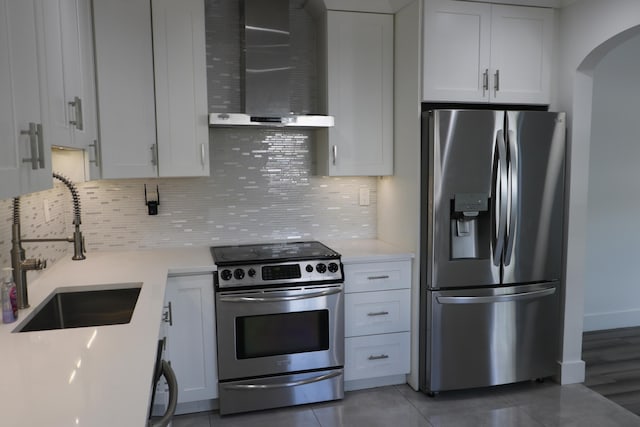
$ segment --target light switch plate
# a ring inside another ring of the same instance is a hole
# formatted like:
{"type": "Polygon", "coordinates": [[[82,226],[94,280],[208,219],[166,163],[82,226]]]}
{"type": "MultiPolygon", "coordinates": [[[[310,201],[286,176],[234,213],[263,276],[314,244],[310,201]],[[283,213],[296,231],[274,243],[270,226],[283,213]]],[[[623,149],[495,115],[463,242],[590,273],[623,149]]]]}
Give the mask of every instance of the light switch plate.
{"type": "Polygon", "coordinates": [[[359,193],[359,205],[362,206],[369,206],[370,204],[370,192],[369,188],[360,188],[359,193]]]}

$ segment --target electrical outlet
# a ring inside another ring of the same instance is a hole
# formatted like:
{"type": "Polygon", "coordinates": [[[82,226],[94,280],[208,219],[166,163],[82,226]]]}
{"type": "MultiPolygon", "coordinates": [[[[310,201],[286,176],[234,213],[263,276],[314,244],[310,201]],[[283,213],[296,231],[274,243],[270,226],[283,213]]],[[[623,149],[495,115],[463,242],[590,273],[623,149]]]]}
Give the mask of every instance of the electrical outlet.
{"type": "Polygon", "coordinates": [[[359,193],[359,205],[362,206],[369,206],[370,204],[370,192],[369,188],[360,188],[359,193]]]}
{"type": "Polygon", "coordinates": [[[52,211],[51,206],[48,199],[44,199],[43,202],[43,206],[45,222],[49,223],[52,219],[52,211]]]}

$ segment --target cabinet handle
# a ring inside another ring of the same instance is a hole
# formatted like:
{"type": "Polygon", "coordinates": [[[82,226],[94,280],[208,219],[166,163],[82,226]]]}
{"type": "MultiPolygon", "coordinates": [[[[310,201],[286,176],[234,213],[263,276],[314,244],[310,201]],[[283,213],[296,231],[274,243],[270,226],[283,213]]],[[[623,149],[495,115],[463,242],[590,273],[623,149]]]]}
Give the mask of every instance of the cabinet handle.
{"type": "Polygon", "coordinates": [[[73,101],[71,101],[68,103],[71,107],[74,114],[74,119],[69,121],[70,124],[75,126],[76,130],[83,130],[83,115],[82,102],[81,98],[76,96],[73,101]]]}
{"type": "Polygon", "coordinates": [[[158,164],[158,155],[157,144],[152,144],[150,148],[152,159],[151,157],[151,162],[153,166],[157,166],[158,164]]]}
{"type": "Polygon", "coordinates": [[[172,320],[172,305],[170,301],[169,301],[167,306],[163,307],[167,310],[163,312],[163,319],[162,319],[165,323],[169,323],[169,327],[173,325],[172,320]]]}
{"type": "Polygon", "coordinates": [[[205,156],[206,152],[205,147],[205,143],[201,144],[201,163],[204,168],[205,165],[205,156]]]}
{"type": "Polygon", "coordinates": [[[38,152],[38,156],[39,168],[43,169],[44,167],[45,169],[45,156],[44,143],[43,128],[42,124],[37,124],[36,128],[37,128],[38,152]]]}
{"type": "Polygon", "coordinates": [[[370,280],[377,280],[388,279],[391,277],[388,275],[382,275],[378,276],[368,276],[367,279],[370,280]]]}
{"type": "Polygon", "coordinates": [[[367,314],[367,316],[372,316],[370,317],[376,316],[380,316],[387,315],[390,313],[387,311],[381,311],[379,312],[372,312],[367,314]]]}
{"type": "Polygon", "coordinates": [[[333,145],[332,148],[332,155],[333,159],[332,162],[334,166],[336,165],[337,157],[337,145],[333,145]]]}
{"type": "Polygon", "coordinates": [[[489,70],[487,69],[486,68],[483,74],[483,82],[482,86],[483,92],[483,97],[487,96],[486,95],[486,91],[489,90],[489,70]]]}
{"type": "Polygon", "coordinates": [[[497,93],[500,89],[500,77],[499,70],[496,70],[494,77],[494,95],[497,95],[497,93]]]}
{"type": "Polygon", "coordinates": [[[377,360],[388,359],[389,357],[389,355],[383,354],[375,356],[374,355],[370,355],[368,358],[368,360],[373,361],[373,360],[377,360]]]}
{"type": "Polygon", "coordinates": [[[29,130],[20,130],[20,135],[29,135],[29,140],[31,157],[22,159],[23,163],[31,163],[31,170],[37,170],[39,166],[38,145],[38,125],[33,122],[29,122],[29,130]]]}
{"type": "Polygon", "coordinates": [[[101,160],[100,155],[99,144],[98,140],[94,140],[93,144],[89,144],[89,147],[93,147],[94,153],[94,158],[93,160],[89,160],[90,163],[94,163],[97,167],[101,167],[101,160]]]}

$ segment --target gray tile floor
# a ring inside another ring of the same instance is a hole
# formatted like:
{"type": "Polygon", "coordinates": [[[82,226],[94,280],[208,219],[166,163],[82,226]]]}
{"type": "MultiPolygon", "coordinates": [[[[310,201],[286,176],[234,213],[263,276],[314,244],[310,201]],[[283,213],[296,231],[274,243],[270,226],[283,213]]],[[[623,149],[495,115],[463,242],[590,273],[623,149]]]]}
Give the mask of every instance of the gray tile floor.
{"type": "Polygon", "coordinates": [[[526,383],[469,391],[443,393],[433,398],[414,391],[407,385],[384,387],[346,393],[344,400],[221,417],[217,412],[177,416],[173,422],[173,427],[254,427],[336,427],[340,426],[369,427],[455,427],[554,427],[558,426],[593,427],[613,427],[640,426],[639,417],[580,384],[561,386],[550,381],[543,383],[526,383]]]}

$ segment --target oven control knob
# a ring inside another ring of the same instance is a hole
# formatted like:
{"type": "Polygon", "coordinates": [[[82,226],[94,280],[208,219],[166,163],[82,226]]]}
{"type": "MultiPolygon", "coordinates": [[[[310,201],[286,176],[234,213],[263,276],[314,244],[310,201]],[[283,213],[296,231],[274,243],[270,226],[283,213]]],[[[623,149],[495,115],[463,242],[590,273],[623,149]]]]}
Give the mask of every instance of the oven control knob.
{"type": "Polygon", "coordinates": [[[235,269],[233,274],[235,278],[235,279],[240,280],[244,278],[245,274],[245,273],[243,269],[238,268],[236,269],[235,269]]]}
{"type": "Polygon", "coordinates": [[[308,264],[305,268],[305,269],[308,273],[312,273],[314,271],[314,267],[312,265],[308,264]]]}
{"type": "Polygon", "coordinates": [[[247,273],[249,277],[254,277],[256,274],[256,270],[252,268],[250,268],[247,273]]]}
{"type": "Polygon", "coordinates": [[[320,263],[316,265],[316,269],[318,273],[325,273],[327,268],[325,264],[321,263],[320,263]]]}
{"type": "Polygon", "coordinates": [[[232,274],[231,270],[227,269],[225,269],[221,271],[220,275],[222,279],[226,281],[231,279],[232,278],[232,274]]]}
{"type": "Polygon", "coordinates": [[[338,271],[339,267],[337,263],[332,263],[334,262],[330,263],[329,262],[328,268],[329,272],[334,273],[335,273],[338,271]]]}

